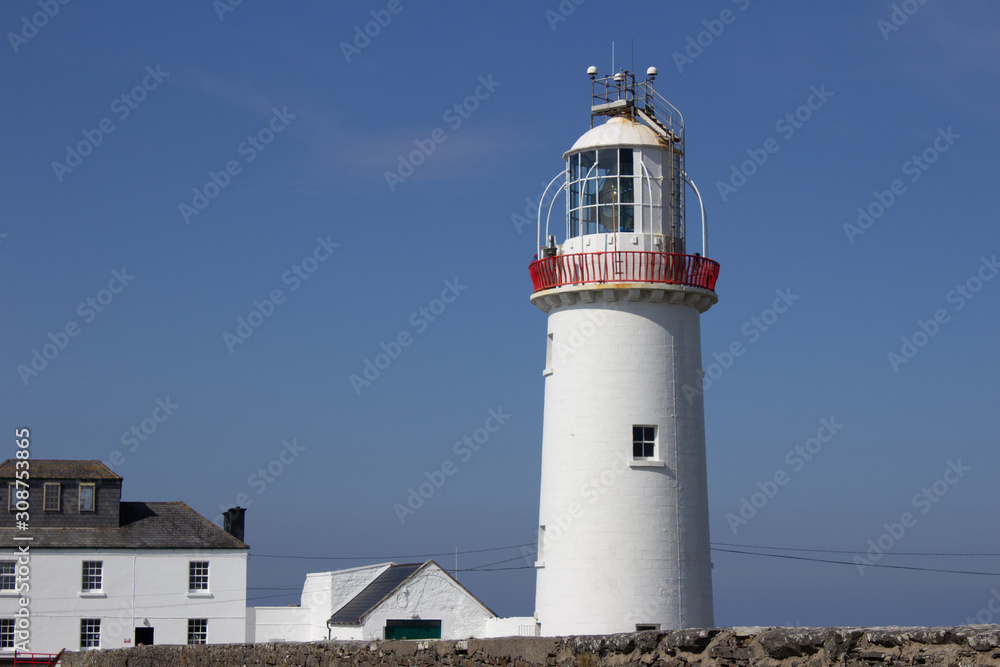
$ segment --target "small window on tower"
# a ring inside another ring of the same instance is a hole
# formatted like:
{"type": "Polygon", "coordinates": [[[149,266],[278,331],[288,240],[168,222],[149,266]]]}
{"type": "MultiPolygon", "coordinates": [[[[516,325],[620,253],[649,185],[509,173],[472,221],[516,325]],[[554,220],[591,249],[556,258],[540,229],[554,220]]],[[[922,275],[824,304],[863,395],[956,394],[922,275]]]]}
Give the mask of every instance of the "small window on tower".
{"type": "Polygon", "coordinates": [[[633,459],[650,459],[655,456],[656,430],[656,426],[633,426],[633,459]]]}
{"type": "Polygon", "coordinates": [[[546,355],[545,368],[543,372],[544,375],[550,375],[553,371],[552,365],[553,361],[553,340],[554,334],[550,333],[547,336],[546,355]]]}

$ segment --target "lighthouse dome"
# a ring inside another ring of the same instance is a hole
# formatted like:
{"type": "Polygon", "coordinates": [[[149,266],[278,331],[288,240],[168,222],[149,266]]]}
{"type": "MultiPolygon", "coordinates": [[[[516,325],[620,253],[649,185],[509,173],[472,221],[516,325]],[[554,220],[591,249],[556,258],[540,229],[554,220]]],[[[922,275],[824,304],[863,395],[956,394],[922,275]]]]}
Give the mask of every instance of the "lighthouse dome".
{"type": "Polygon", "coordinates": [[[593,128],[580,137],[571,148],[564,154],[564,158],[581,150],[612,146],[621,147],[663,146],[656,133],[647,126],[632,119],[624,116],[613,116],[605,123],[593,128]]]}

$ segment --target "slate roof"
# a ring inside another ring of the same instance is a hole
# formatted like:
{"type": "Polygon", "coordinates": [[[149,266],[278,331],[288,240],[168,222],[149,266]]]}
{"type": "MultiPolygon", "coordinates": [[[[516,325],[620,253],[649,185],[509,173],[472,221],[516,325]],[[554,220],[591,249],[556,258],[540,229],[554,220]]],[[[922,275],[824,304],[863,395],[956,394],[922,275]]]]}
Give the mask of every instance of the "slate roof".
{"type": "MultiPolygon", "coordinates": [[[[96,460],[53,460],[31,459],[29,469],[31,479],[96,479],[121,481],[122,478],[101,462],[96,460]]],[[[0,479],[15,477],[16,459],[8,458],[0,466],[0,479]]]]}
{"type": "Polygon", "coordinates": [[[418,563],[401,565],[393,564],[329,618],[329,625],[361,625],[363,619],[366,614],[391,594],[423,565],[418,563]]]}
{"type": "Polygon", "coordinates": [[[139,549],[203,548],[218,549],[249,549],[248,545],[226,532],[182,502],[120,502],[120,527],[75,527],[31,528],[27,531],[20,531],[14,528],[0,528],[0,549],[30,544],[31,549],[52,548],[139,549]],[[13,541],[15,535],[33,537],[31,542],[13,541]]]}

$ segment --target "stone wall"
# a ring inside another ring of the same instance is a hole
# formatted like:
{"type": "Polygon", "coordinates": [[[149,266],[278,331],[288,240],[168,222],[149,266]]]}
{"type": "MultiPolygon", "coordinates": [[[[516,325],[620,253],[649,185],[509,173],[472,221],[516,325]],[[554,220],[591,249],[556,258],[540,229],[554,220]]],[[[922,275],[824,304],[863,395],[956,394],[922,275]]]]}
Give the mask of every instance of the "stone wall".
{"type": "Polygon", "coordinates": [[[957,667],[1000,664],[1000,625],[940,628],[743,628],[630,633],[617,635],[556,638],[524,637],[455,641],[333,642],[192,646],[148,646],[67,654],[61,663],[66,667],[151,667],[174,666],[208,667],[303,666],[311,667],[452,665],[458,667],[616,667],[623,665],[665,666],[698,665],[705,667],[755,665],[788,667],[920,665],[957,667]]]}

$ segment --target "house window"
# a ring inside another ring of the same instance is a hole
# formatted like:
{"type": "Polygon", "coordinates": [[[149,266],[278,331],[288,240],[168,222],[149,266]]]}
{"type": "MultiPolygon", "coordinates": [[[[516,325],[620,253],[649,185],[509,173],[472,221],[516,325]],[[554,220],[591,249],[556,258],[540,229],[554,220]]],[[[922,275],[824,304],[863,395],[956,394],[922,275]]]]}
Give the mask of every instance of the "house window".
{"type": "Polygon", "coordinates": [[[44,483],[44,489],[43,512],[60,512],[60,497],[61,485],[58,483],[44,483]]]}
{"type": "Polygon", "coordinates": [[[8,483],[8,512],[15,512],[16,508],[15,504],[16,502],[15,493],[16,487],[15,483],[8,483]]]}
{"type": "Polygon", "coordinates": [[[0,650],[9,649],[14,649],[14,637],[15,619],[3,618],[5,619],[0,619],[0,650]]]}
{"type": "Polygon", "coordinates": [[[80,648],[98,648],[100,645],[100,619],[81,619],[80,624],[80,648]]]}
{"type": "Polygon", "coordinates": [[[657,631],[661,628],[660,624],[636,624],[636,631],[657,631]]]}
{"type": "Polygon", "coordinates": [[[638,459],[649,459],[655,457],[656,430],[656,426],[633,426],[633,458],[638,459]]]}
{"type": "Polygon", "coordinates": [[[102,561],[83,561],[82,566],[82,585],[81,590],[85,592],[102,590],[102,561]]]}
{"type": "Polygon", "coordinates": [[[13,560],[4,560],[0,562],[0,591],[12,591],[16,590],[16,562],[13,560]]]}
{"type": "Polygon", "coordinates": [[[209,587],[208,584],[208,578],[209,562],[205,561],[193,561],[189,563],[189,591],[207,591],[209,587]]]}
{"type": "Polygon", "coordinates": [[[207,643],[207,619],[188,619],[187,644],[192,645],[207,643]]]}
{"type": "Polygon", "coordinates": [[[81,483],[79,487],[79,512],[95,512],[95,494],[96,493],[95,484],[91,483],[81,483]]]}

